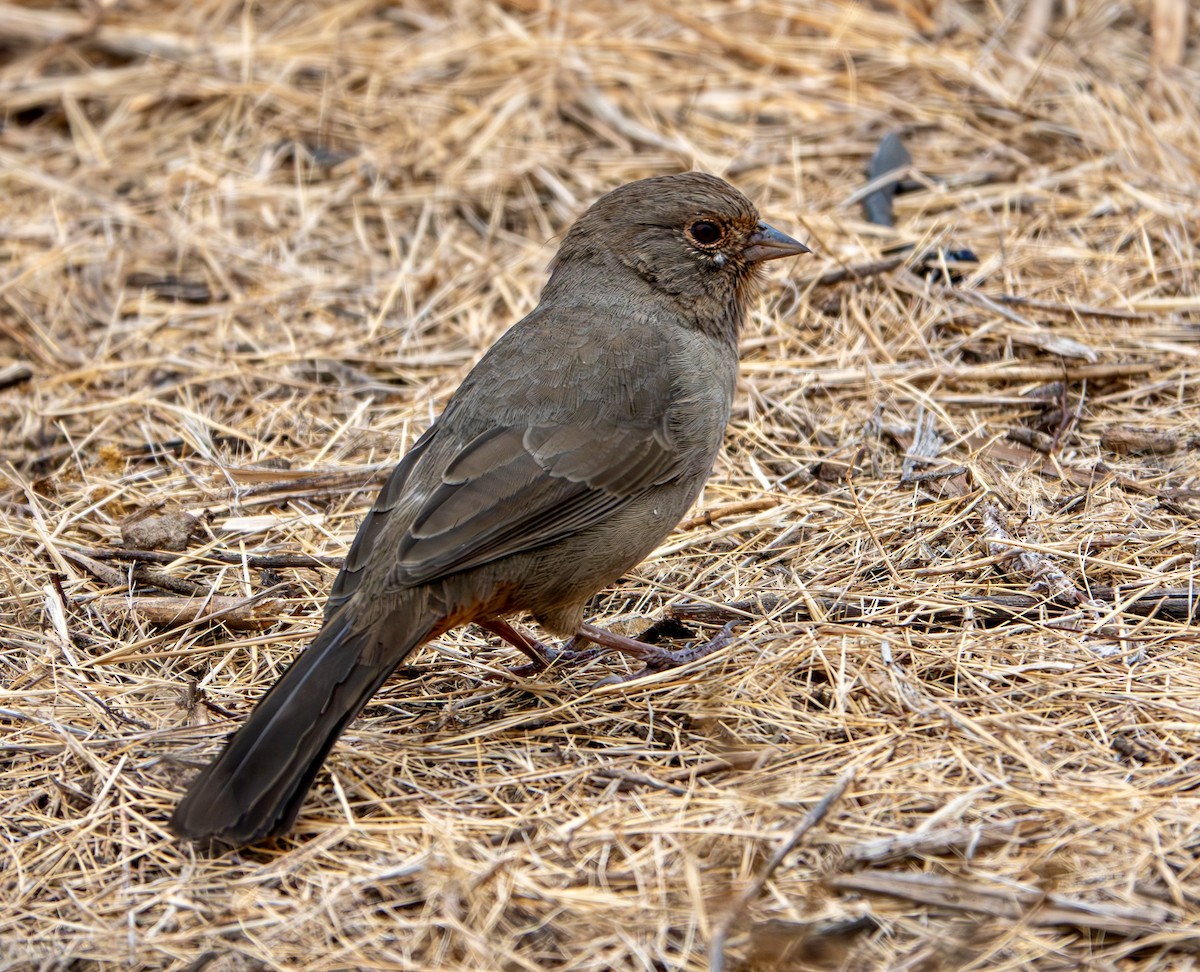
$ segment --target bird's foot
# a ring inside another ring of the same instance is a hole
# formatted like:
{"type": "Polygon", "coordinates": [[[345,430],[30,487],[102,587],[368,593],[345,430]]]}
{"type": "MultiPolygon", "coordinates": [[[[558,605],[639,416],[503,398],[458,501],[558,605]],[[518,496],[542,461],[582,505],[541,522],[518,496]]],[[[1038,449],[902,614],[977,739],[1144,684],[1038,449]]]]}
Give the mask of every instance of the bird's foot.
{"type": "Polygon", "coordinates": [[[593,642],[599,646],[624,653],[642,662],[644,667],[635,673],[624,675],[612,675],[600,680],[597,685],[614,684],[633,680],[690,663],[722,649],[733,641],[733,629],[744,621],[738,618],[729,622],[712,638],[705,642],[698,642],[674,651],[616,634],[603,628],[585,623],[577,637],[593,642]]]}
{"type": "Polygon", "coordinates": [[[612,675],[600,680],[597,685],[612,684],[636,679],[690,663],[722,649],[733,641],[733,628],[744,622],[740,619],[730,621],[712,638],[704,642],[696,642],[682,649],[672,650],[624,636],[591,624],[583,624],[579,633],[558,648],[548,646],[523,629],[516,627],[501,619],[488,619],[481,626],[516,647],[530,658],[530,663],[507,670],[508,674],[517,679],[536,677],[552,667],[573,666],[599,658],[605,650],[615,650],[641,661],[644,667],[631,675],[612,675]]]}

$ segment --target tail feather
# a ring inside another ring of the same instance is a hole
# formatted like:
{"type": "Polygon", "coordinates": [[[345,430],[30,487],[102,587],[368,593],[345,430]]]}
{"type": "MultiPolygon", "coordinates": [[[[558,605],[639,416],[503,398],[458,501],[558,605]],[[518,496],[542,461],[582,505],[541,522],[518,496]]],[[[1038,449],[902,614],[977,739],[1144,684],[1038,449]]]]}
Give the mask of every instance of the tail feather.
{"type": "Polygon", "coordinates": [[[340,611],[328,620],[308,649],[301,654],[261,700],[215,761],[194,778],[170,821],[171,830],[182,837],[243,845],[286,831],[294,822],[304,798],[328,752],[350,722],[408,653],[429,637],[436,623],[432,617],[417,624],[411,614],[402,618],[394,614],[377,623],[362,627],[354,625],[348,611],[340,611]]]}

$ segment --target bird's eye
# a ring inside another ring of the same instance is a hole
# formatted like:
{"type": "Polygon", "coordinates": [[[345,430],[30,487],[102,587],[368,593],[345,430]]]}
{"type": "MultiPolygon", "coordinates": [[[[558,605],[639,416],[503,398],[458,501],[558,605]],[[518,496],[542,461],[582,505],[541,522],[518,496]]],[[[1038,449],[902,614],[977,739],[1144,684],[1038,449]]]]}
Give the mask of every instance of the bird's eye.
{"type": "Polygon", "coordinates": [[[723,239],[725,232],[722,226],[715,222],[707,220],[698,220],[688,227],[687,233],[694,242],[702,246],[711,246],[717,244],[723,239]]]}

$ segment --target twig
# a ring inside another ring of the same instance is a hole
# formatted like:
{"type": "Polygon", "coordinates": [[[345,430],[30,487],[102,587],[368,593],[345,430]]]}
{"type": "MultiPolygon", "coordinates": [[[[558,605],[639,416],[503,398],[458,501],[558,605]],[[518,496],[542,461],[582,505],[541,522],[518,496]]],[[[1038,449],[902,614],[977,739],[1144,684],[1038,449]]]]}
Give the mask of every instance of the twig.
{"type": "MultiPolygon", "coordinates": [[[[683,621],[716,624],[739,618],[772,615],[779,623],[798,623],[814,621],[876,621],[903,608],[906,625],[920,623],[941,625],[960,624],[968,614],[978,622],[999,622],[1032,620],[1065,607],[1030,595],[961,595],[957,598],[923,602],[885,594],[858,594],[836,591],[831,595],[818,595],[808,592],[803,599],[794,595],[764,593],[754,598],[719,604],[679,602],[665,610],[669,617],[683,621]]],[[[1200,591],[1188,588],[1148,589],[1131,597],[1132,592],[1118,586],[1091,588],[1091,599],[1108,607],[1120,604],[1122,611],[1132,615],[1184,622],[1200,618],[1200,591]]]]}
{"type": "MultiPolygon", "coordinates": [[[[205,597],[209,592],[208,588],[201,584],[160,571],[137,565],[132,572],[132,580],[188,597],[205,597]]],[[[62,550],[63,556],[78,564],[109,586],[127,589],[131,578],[123,572],[102,563],[77,551],[64,546],[62,550]]],[[[177,554],[172,560],[178,560],[177,554]]]]}
{"type": "Polygon", "coordinates": [[[593,772],[593,776],[606,781],[620,780],[620,789],[624,790],[634,786],[643,786],[653,789],[663,790],[677,796],[684,795],[688,791],[684,788],[652,777],[645,774],[635,773],[617,768],[602,767],[593,772]]]}
{"type": "MultiPolygon", "coordinates": [[[[271,569],[325,567],[341,567],[345,557],[305,554],[249,555],[232,551],[206,550],[202,553],[191,554],[121,548],[82,548],[76,548],[77,553],[95,560],[125,560],[172,564],[190,560],[197,563],[212,562],[224,564],[244,565],[256,569],[271,569]]],[[[62,544],[64,552],[72,548],[62,544]]]]}
{"type": "Polygon", "coordinates": [[[92,604],[100,611],[110,616],[127,617],[131,612],[139,614],[151,623],[171,627],[219,621],[234,630],[260,630],[269,626],[277,620],[281,602],[277,599],[252,597],[244,598],[216,595],[202,598],[155,596],[110,596],[97,598],[92,604]]]}
{"type": "Polygon", "coordinates": [[[730,504],[712,509],[683,521],[678,525],[677,530],[684,531],[694,529],[701,526],[711,526],[718,520],[745,513],[758,512],[774,508],[779,505],[778,501],[773,499],[761,499],[730,504]]]}
{"type": "Polygon", "coordinates": [[[909,255],[901,255],[860,264],[847,266],[800,278],[797,282],[798,288],[802,290],[816,286],[831,286],[852,279],[857,281],[884,274],[902,265],[909,259],[909,255]]]}
{"type": "Polygon", "coordinates": [[[33,370],[29,365],[23,362],[14,362],[0,368],[0,390],[25,382],[33,376],[33,370]]]}
{"type": "Polygon", "coordinates": [[[1018,295],[998,294],[992,298],[998,302],[1031,309],[1046,314],[1050,314],[1062,320],[1070,321],[1085,318],[1106,321],[1136,322],[1151,320],[1149,315],[1113,308],[1104,308],[1080,304],[1070,304],[1054,301],[1041,300],[1018,295]]]}
{"type": "MultiPolygon", "coordinates": [[[[103,24],[101,17],[34,9],[25,6],[0,3],[0,37],[37,41],[41,43],[55,43],[64,41],[89,42],[101,48],[122,56],[152,56],[172,60],[185,60],[200,54],[211,54],[219,60],[236,58],[244,48],[237,42],[219,44],[207,43],[181,33],[103,24]]],[[[97,12],[107,9],[102,5],[97,5],[97,12]]]]}
{"type": "Polygon", "coordinates": [[[812,808],[802,821],[776,850],[762,870],[737,897],[724,917],[715,927],[710,944],[710,972],[722,972],[725,966],[725,944],[731,927],[740,917],[750,902],[760,894],[767,881],[787,856],[795,849],[806,834],[824,818],[832,807],[840,798],[855,777],[855,767],[848,767],[839,777],[833,786],[812,808]]]}
{"type": "Polygon", "coordinates": [[[1004,821],[971,825],[960,825],[887,837],[879,840],[867,841],[849,848],[843,854],[843,861],[858,863],[880,863],[949,852],[958,853],[968,857],[978,848],[990,846],[1013,838],[1015,829],[1028,820],[1009,819],[1004,821]]]}
{"type": "MultiPolygon", "coordinates": [[[[1003,384],[1022,384],[1041,381],[1130,378],[1152,373],[1160,367],[1152,359],[1143,361],[1088,364],[1078,364],[1068,360],[1046,364],[1023,364],[1004,361],[982,364],[954,364],[944,361],[909,361],[872,365],[870,372],[873,381],[886,382],[901,380],[918,386],[927,382],[953,386],[977,383],[986,385],[991,389],[1003,384]]],[[[863,367],[855,367],[823,369],[820,374],[820,383],[823,388],[860,385],[864,377],[863,367]]],[[[752,375],[755,370],[755,362],[743,362],[743,370],[752,375]]]]}
{"type": "MultiPolygon", "coordinates": [[[[1092,902],[1057,894],[1048,894],[1038,889],[1019,885],[986,884],[929,874],[900,874],[878,870],[833,876],[828,883],[840,890],[884,894],[920,903],[957,910],[977,912],[1039,926],[1066,925],[1123,935],[1140,936],[1162,931],[1173,915],[1165,908],[1153,905],[1132,906],[1110,903],[1092,902]]],[[[1200,936],[1192,928],[1192,939],[1200,943],[1200,936]]]]}
{"type": "Polygon", "coordinates": [[[992,556],[1003,556],[1016,566],[1019,573],[1029,579],[1031,591],[1044,591],[1050,599],[1065,605],[1082,607],[1099,613],[1103,607],[1082,593],[1059,566],[1043,553],[1019,545],[1015,542],[1008,529],[1005,515],[996,501],[990,499],[981,504],[980,515],[984,538],[992,556]]]}
{"type": "Polygon", "coordinates": [[[927,413],[923,405],[920,405],[914,426],[915,430],[913,440],[904,457],[901,474],[901,483],[912,482],[918,463],[925,465],[937,458],[945,442],[937,432],[935,416],[927,413]]]}

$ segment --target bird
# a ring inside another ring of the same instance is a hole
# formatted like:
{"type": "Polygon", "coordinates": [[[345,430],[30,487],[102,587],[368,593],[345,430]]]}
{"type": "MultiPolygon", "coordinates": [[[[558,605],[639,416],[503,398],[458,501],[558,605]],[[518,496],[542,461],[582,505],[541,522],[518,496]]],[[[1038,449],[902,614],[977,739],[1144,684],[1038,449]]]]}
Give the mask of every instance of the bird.
{"type": "Polygon", "coordinates": [[[716,175],[688,172],[633,181],[605,193],[565,232],[537,306],[496,341],[466,376],[442,412],[399,462],[361,524],[328,597],[319,633],[259,701],[216,758],[194,777],[168,823],[174,834],[192,841],[241,847],[288,833],[327,754],[347,726],[411,651],[455,627],[474,622],[528,654],[535,671],[567,657],[580,642],[627,653],[655,672],[694,657],[630,639],[584,621],[585,603],[656,548],[698,497],[721,447],[731,411],[738,366],[738,337],[766,261],[812,252],[803,244],[763,222],[749,198],[716,175]],[[509,618],[529,614],[546,631],[571,641],[557,653],[509,618]]]}

